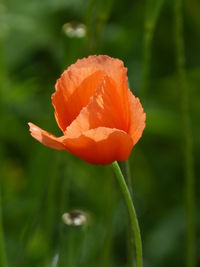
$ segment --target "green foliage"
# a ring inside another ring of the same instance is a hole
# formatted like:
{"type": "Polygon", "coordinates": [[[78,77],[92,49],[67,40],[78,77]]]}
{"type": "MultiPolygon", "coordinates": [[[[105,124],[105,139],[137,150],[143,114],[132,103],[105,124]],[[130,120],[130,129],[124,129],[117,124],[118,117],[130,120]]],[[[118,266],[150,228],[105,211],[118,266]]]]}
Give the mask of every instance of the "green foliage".
{"type": "MultiPolygon", "coordinates": [[[[143,137],[133,150],[130,160],[134,197],[141,227],[144,250],[144,266],[153,267],[185,266],[185,248],[186,224],[184,206],[185,164],[182,146],[183,135],[181,105],[182,90],[179,86],[176,67],[177,55],[174,12],[174,1],[155,0],[137,1],[92,0],[88,1],[74,0],[36,0],[32,1],[22,0],[7,0],[0,2],[0,110],[1,114],[0,137],[0,169],[1,209],[3,221],[4,237],[8,266],[18,267],[25,266],[32,267],[43,266],[120,267],[127,266],[127,251],[126,234],[128,223],[127,212],[120,192],[110,167],[102,167],[90,165],[69,154],[44,147],[30,137],[27,122],[30,121],[57,135],[62,135],[55,122],[50,97],[54,90],[54,85],[61,72],[77,59],[91,54],[105,54],[122,59],[127,67],[130,86],[134,94],[142,98],[147,116],[147,125],[143,137]],[[75,209],[85,210],[89,215],[87,226],[74,227],[65,225],[61,218],[64,213],[75,209]],[[86,25],[86,34],[81,37],[70,37],[65,30],[66,23],[86,25]]],[[[194,0],[185,0],[183,8],[183,33],[185,65],[184,75],[188,85],[188,97],[191,137],[193,142],[194,172],[196,179],[199,175],[200,149],[199,135],[200,131],[199,117],[200,113],[199,97],[200,71],[199,59],[200,33],[199,4],[194,0]]],[[[200,222],[199,212],[196,212],[196,247],[199,248],[200,222]]],[[[199,179],[195,180],[196,210],[199,211],[199,179]]],[[[197,253],[197,267],[200,262],[199,253],[197,253]]]]}

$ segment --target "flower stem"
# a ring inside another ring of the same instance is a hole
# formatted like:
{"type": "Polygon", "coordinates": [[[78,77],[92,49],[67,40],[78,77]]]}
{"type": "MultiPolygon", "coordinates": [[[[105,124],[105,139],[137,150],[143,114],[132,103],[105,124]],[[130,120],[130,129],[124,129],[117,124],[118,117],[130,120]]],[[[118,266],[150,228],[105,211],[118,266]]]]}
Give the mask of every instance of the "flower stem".
{"type": "MultiPolygon", "coordinates": [[[[128,256],[128,265],[129,267],[133,267],[135,266],[135,262],[134,258],[135,258],[134,250],[135,248],[133,231],[132,224],[130,218],[129,219],[129,220],[127,232],[127,238],[128,256]]],[[[133,197],[132,182],[130,168],[129,164],[129,160],[127,158],[127,160],[120,165],[119,165],[121,169],[123,175],[124,175],[131,197],[133,197]]]]}
{"type": "Polygon", "coordinates": [[[125,200],[129,213],[132,226],[134,234],[136,250],[136,267],[141,267],[143,266],[142,253],[142,244],[139,226],[136,213],[132,200],[131,195],[129,191],[123,175],[119,166],[117,162],[115,161],[112,165],[118,181],[122,192],[124,196],[125,200]]]}
{"type": "Polygon", "coordinates": [[[125,176],[128,188],[131,195],[132,198],[133,196],[132,184],[131,173],[129,164],[129,160],[128,159],[124,162],[125,166],[125,176]]]}

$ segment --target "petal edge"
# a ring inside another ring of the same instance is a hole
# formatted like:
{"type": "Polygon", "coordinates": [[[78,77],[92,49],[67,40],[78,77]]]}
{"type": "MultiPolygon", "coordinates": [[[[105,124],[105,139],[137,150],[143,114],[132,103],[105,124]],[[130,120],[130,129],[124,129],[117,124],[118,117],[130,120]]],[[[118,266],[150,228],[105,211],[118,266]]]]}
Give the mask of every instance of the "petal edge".
{"type": "Polygon", "coordinates": [[[117,160],[122,161],[126,160],[129,156],[131,152],[133,145],[132,139],[128,134],[121,130],[113,128],[99,127],[98,128],[89,130],[85,132],[80,136],[76,138],[63,137],[63,143],[66,147],[68,151],[84,160],[89,163],[100,165],[104,165],[109,164],[117,160]]]}
{"type": "Polygon", "coordinates": [[[28,123],[30,132],[33,138],[34,138],[41,143],[46,146],[57,150],[65,150],[65,146],[63,145],[61,139],[57,137],[50,133],[42,129],[30,122],[28,123]]]}
{"type": "Polygon", "coordinates": [[[130,122],[128,134],[132,137],[133,143],[134,145],[138,142],[142,135],[143,131],[145,127],[146,115],[144,111],[140,101],[139,98],[135,97],[129,89],[128,94],[128,98],[130,110],[130,122]]]}

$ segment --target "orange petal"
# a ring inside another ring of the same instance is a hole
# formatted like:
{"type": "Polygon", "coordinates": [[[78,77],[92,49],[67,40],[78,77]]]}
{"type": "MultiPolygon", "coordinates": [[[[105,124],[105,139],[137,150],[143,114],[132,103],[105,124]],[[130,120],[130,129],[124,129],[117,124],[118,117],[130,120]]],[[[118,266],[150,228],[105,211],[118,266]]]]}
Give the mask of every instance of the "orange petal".
{"type": "Polygon", "coordinates": [[[122,161],[126,160],[129,157],[133,144],[131,137],[123,131],[116,129],[112,129],[104,127],[100,127],[98,128],[89,130],[85,132],[80,136],[76,138],[72,138],[62,137],[63,143],[66,147],[68,151],[77,156],[90,163],[95,164],[103,165],[111,163],[117,160],[122,161]]]}
{"type": "Polygon", "coordinates": [[[65,135],[69,136],[77,137],[82,134],[82,132],[100,127],[115,128],[122,130],[126,132],[129,126],[126,122],[124,118],[124,108],[121,102],[121,96],[118,94],[116,86],[113,80],[106,75],[102,80],[101,84],[92,97],[89,104],[84,108],[82,110],[75,120],[66,128],[65,135]]]}
{"type": "Polygon", "coordinates": [[[81,73],[73,72],[66,70],[56,84],[56,92],[52,96],[52,103],[55,109],[55,117],[58,124],[60,128],[63,132],[65,131],[67,126],[76,118],[82,108],[88,104],[90,98],[93,94],[96,89],[98,84],[103,76],[103,74],[101,71],[97,71],[85,78],[80,85],[79,81],[81,78],[81,73]]]}
{"type": "Polygon", "coordinates": [[[60,139],[50,133],[47,132],[43,130],[37,126],[29,122],[28,124],[30,128],[31,129],[29,129],[32,136],[33,137],[41,143],[46,146],[57,150],[65,150],[65,146],[62,143],[60,139]]]}
{"type": "Polygon", "coordinates": [[[128,92],[128,97],[130,112],[130,123],[129,127],[130,127],[128,132],[132,138],[134,146],[137,143],[142,135],[143,131],[145,127],[146,114],[145,114],[142,106],[139,99],[134,96],[130,90],[128,92]]]}
{"type": "Polygon", "coordinates": [[[55,116],[58,124],[62,131],[64,132],[66,128],[76,117],[80,112],[82,108],[86,106],[89,102],[90,98],[93,94],[104,75],[106,75],[112,79],[116,83],[117,89],[123,103],[125,116],[128,122],[127,96],[128,82],[127,84],[126,68],[124,68],[123,62],[120,60],[108,57],[108,56],[101,55],[99,56],[92,56],[79,60],[74,64],[69,67],[62,75],[60,79],[56,82],[56,92],[52,96],[52,102],[55,109],[55,116]]]}

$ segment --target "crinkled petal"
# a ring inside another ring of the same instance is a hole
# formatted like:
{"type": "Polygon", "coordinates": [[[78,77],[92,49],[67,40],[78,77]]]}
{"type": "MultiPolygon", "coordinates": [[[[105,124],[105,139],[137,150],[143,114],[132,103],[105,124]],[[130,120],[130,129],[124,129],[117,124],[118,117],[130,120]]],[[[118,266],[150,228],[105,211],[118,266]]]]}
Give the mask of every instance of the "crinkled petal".
{"type": "Polygon", "coordinates": [[[130,121],[129,130],[128,132],[132,139],[134,145],[137,143],[142,135],[144,128],[145,128],[146,114],[145,114],[142,106],[139,99],[133,95],[131,91],[129,89],[128,94],[128,99],[130,111],[130,121]]]}
{"type": "Polygon", "coordinates": [[[102,82],[91,99],[89,105],[82,109],[82,110],[78,116],[66,130],[65,135],[78,136],[83,132],[92,129],[100,127],[115,128],[122,130],[126,132],[128,129],[128,125],[123,115],[123,111],[124,107],[121,101],[121,96],[118,94],[116,86],[113,80],[107,76],[105,76],[102,81],[102,82]]]}
{"type": "Polygon", "coordinates": [[[66,147],[68,151],[77,156],[90,163],[95,164],[103,165],[111,163],[117,160],[122,161],[126,160],[129,156],[133,147],[133,143],[131,137],[125,132],[118,129],[114,129],[103,127],[98,128],[89,130],[85,132],[77,138],[63,136],[63,143],[66,147]]]}
{"type": "Polygon", "coordinates": [[[77,74],[79,73],[67,71],[62,74],[61,78],[57,81],[56,86],[56,92],[52,96],[52,103],[54,107],[55,111],[55,117],[58,124],[60,128],[63,132],[65,131],[67,126],[76,118],[82,108],[87,105],[90,99],[97,87],[100,81],[103,76],[103,72],[97,71],[92,74],[88,74],[89,76],[83,80],[80,84],[78,82],[81,78],[81,73],[77,74]]]}
{"type": "Polygon", "coordinates": [[[55,115],[57,122],[59,126],[63,132],[65,131],[67,126],[73,121],[80,112],[89,102],[90,98],[93,94],[101,81],[104,75],[106,75],[111,78],[115,82],[117,89],[118,93],[121,97],[121,101],[123,102],[125,118],[128,122],[127,95],[127,91],[128,85],[127,78],[126,74],[127,70],[124,66],[121,60],[112,58],[104,55],[100,55],[98,56],[92,56],[79,60],[74,64],[69,67],[62,75],[58,80],[56,84],[56,92],[52,96],[52,102],[55,109],[55,115]]]}
{"type": "Polygon", "coordinates": [[[64,146],[59,138],[44,130],[43,130],[37,126],[32,123],[28,123],[30,129],[29,129],[32,136],[33,137],[41,143],[46,146],[57,150],[65,150],[65,146],[64,146]]]}

